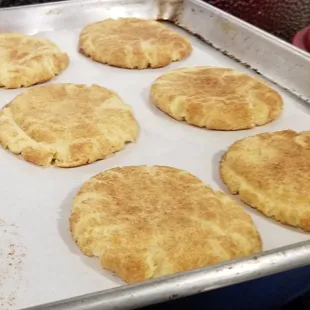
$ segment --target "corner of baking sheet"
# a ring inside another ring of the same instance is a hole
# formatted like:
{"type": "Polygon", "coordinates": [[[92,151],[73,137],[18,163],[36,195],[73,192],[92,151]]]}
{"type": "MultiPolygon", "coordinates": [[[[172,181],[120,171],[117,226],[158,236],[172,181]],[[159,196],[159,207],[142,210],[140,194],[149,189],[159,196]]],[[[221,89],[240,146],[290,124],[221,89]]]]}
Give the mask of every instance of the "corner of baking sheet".
{"type": "Polygon", "coordinates": [[[184,1],[185,0],[158,0],[157,4],[158,8],[158,14],[157,19],[160,20],[165,20],[170,21],[172,22],[176,20],[178,15],[180,14],[183,7],[184,1]]]}
{"type": "Polygon", "coordinates": [[[184,0],[175,22],[182,27],[222,52],[238,61],[282,87],[293,93],[304,100],[310,102],[310,55],[296,48],[290,44],[253,26],[200,0],[184,0]]]}

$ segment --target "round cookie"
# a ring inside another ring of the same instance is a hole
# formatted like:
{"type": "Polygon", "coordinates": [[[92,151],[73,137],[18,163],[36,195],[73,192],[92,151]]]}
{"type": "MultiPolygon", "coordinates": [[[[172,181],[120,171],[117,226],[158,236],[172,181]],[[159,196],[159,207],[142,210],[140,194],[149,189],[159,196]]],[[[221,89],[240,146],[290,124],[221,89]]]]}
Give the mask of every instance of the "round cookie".
{"type": "Polygon", "coordinates": [[[134,18],[122,18],[118,19],[108,19],[92,24],[86,26],[81,32],[79,42],[80,51],[87,56],[96,61],[118,67],[133,69],[156,68],[165,66],[174,61],[178,61],[184,59],[190,54],[192,50],[190,42],[184,37],[156,21],[134,18]]]}
{"type": "Polygon", "coordinates": [[[2,33],[0,37],[0,87],[10,88],[11,89],[15,88],[26,87],[47,81],[51,79],[62,71],[68,66],[69,60],[67,54],[62,52],[56,45],[48,40],[32,36],[27,36],[22,34],[2,33]]]}
{"type": "Polygon", "coordinates": [[[200,180],[188,172],[174,168],[161,166],[130,166],[128,167],[110,169],[93,177],[83,185],[74,200],[70,218],[70,227],[73,238],[79,247],[86,255],[99,257],[102,267],[113,272],[128,283],[134,283],[196,268],[252,254],[261,251],[261,239],[250,217],[237,202],[222,192],[214,191],[200,180]]]}
{"type": "Polygon", "coordinates": [[[283,223],[310,231],[310,197],[309,193],[310,183],[310,132],[304,132],[298,133],[288,130],[271,133],[267,133],[245,138],[236,142],[231,146],[223,157],[220,164],[220,171],[222,179],[232,194],[239,194],[240,199],[247,204],[258,210],[268,217],[273,218],[283,223]]]}
{"type": "Polygon", "coordinates": [[[24,159],[38,165],[47,166],[51,164],[61,167],[71,167],[83,165],[104,158],[110,154],[123,149],[127,142],[135,141],[138,133],[138,125],[129,106],[123,103],[121,99],[112,91],[96,85],[89,86],[74,84],[53,84],[33,88],[19,95],[0,111],[0,143],[15,154],[21,154],[24,159]]]}
{"type": "Polygon", "coordinates": [[[173,70],[160,76],[153,84],[151,88],[151,98],[153,103],[160,109],[177,120],[181,121],[185,120],[189,124],[210,129],[219,130],[239,130],[252,128],[256,126],[265,124],[277,118],[282,109],[283,103],[279,94],[271,88],[264,82],[254,77],[226,68],[204,67],[195,67],[191,68],[184,68],[173,70]]]}

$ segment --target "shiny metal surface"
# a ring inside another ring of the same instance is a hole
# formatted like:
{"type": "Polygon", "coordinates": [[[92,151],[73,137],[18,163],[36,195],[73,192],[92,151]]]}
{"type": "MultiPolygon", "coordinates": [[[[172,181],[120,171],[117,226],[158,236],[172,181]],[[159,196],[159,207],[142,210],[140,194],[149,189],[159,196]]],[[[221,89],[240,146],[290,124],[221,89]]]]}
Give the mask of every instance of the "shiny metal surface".
{"type": "Polygon", "coordinates": [[[212,267],[204,268],[164,278],[146,282],[136,285],[122,287],[66,300],[30,308],[26,310],[102,310],[131,309],[161,302],[175,299],[238,283],[310,264],[310,242],[304,242],[295,245],[267,252],[261,255],[226,263],[212,267]]]}
{"type": "MultiPolygon", "coordinates": [[[[155,18],[169,20],[188,30],[227,55],[253,69],[292,93],[310,102],[310,55],[224,12],[198,0],[129,0],[125,1],[117,0],[78,0],[48,4],[14,8],[0,10],[0,32],[8,32],[19,31],[24,33],[33,34],[39,32],[81,27],[90,22],[110,17],[119,17],[132,16],[146,18],[155,18]]],[[[159,302],[178,298],[253,279],[310,264],[310,241],[263,253],[260,255],[205,268],[132,286],[126,286],[43,306],[28,308],[33,310],[40,309],[62,310],[66,309],[81,310],[130,309],[159,302]]]]}

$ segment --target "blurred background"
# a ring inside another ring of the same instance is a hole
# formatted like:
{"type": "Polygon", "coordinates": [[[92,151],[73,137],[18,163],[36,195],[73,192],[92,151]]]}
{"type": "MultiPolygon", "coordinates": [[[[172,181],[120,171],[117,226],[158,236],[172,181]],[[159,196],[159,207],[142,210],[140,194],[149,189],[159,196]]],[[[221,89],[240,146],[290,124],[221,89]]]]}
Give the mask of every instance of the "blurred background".
{"type": "Polygon", "coordinates": [[[205,1],[240,18],[273,34],[287,41],[291,41],[295,33],[309,25],[310,25],[310,0],[212,0],[208,1],[205,1]]]}

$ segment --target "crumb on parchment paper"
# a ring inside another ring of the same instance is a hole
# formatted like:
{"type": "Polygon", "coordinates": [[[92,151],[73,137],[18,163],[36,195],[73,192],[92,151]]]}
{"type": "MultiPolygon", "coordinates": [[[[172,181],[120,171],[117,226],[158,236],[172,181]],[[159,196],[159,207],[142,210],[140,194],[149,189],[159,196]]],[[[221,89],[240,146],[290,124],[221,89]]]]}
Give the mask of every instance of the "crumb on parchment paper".
{"type": "Polygon", "coordinates": [[[18,228],[16,224],[7,224],[4,220],[0,218],[0,289],[0,310],[11,310],[15,309],[16,300],[18,296],[18,292],[20,291],[20,284],[22,280],[23,274],[23,259],[25,256],[25,248],[21,241],[21,237],[18,233],[18,228]]]}

